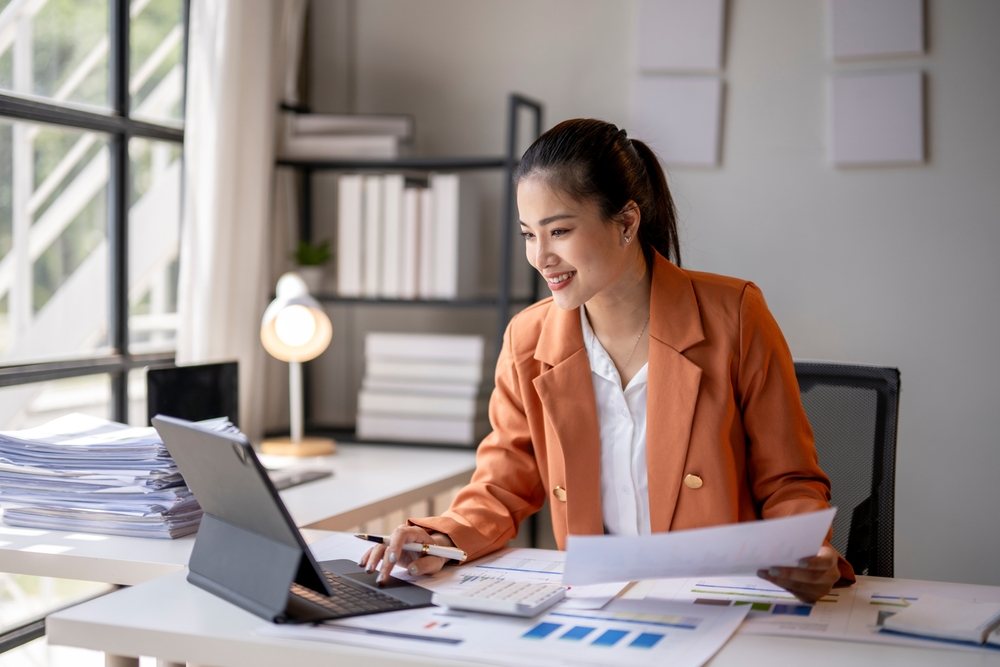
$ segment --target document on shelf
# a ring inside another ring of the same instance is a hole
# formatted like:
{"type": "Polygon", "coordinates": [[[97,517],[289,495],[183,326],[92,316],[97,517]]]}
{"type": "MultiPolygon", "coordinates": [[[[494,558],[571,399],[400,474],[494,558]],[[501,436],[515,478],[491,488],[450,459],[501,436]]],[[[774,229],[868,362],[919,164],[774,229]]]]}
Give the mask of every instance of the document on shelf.
{"type": "Polygon", "coordinates": [[[697,576],[744,575],[775,566],[795,566],[799,560],[817,554],[831,526],[837,508],[782,518],[639,536],[569,536],[563,582],[568,585],[589,585],[609,582],[697,576]]]}
{"type": "Polygon", "coordinates": [[[804,637],[959,650],[1000,652],[1000,645],[981,648],[972,645],[880,632],[885,620],[898,611],[927,595],[970,602],[1000,602],[1000,587],[866,577],[854,586],[834,589],[814,604],[803,604],[785,590],[756,577],[694,577],[683,579],[668,579],[643,582],[626,593],[624,597],[638,599],[657,599],[692,602],[697,605],[749,608],[749,612],[738,632],[745,634],[804,637]]]}
{"type": "Polygon", "coordinates": [[[572,664],[649,666],[700,667],[722,648],[748,613],[745,607],[712,607],[660,600],[615,600],[602,610],[569,609],[564,602],[538,617],[529,619],[456,611],[433,607],[357,617],[326,622],[313,626],[267,625],[259,630],[263,634],[288,638],[318,640],[421,655],[437,659],[470,660],[514,667],[538,666],[543,667],[572,664]]]}

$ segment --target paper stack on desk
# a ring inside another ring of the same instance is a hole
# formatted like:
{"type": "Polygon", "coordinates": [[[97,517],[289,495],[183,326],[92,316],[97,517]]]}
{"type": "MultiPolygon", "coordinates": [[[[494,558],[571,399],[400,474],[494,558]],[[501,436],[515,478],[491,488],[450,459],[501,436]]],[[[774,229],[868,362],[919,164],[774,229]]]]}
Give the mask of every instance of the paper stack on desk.
{"type": "MultiPolygon", "coordinates": [[[[70,414],[33,429],[0,432],[0,505],[3,509],[3,523],[13,526],[80,531],[129,536],[175,538],[197,531],[202,511],[154,428],[137,428],[81,414],[70,414]]],[[[203,423],[214,430],[235,429],[228,421],[221,419],[203,423]]]]}

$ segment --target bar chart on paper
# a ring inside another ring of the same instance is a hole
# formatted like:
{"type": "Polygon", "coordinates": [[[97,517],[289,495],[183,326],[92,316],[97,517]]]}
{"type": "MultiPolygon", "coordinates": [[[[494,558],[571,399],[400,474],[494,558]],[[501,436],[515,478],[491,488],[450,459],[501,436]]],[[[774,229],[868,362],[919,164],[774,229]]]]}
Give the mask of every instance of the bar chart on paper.
{"type": "Polygon", "coordinates": [[[713,577],[663,580],[656,582],[647,593],[647,597],[692,602],[696,605],[717,606],[750,607],[744,627],[746,632],[757,634],[774,634],[780,629],[780,634],[807,634],[817,636],[843,633],[846,629],[853,596],[853,589],[833,590],[814,604],[802,603],[788,591],[755,577],[713,577]]]}
{"type": "Polygon", "coordinates": [[[584,610],[557,608],[518,630],[516,635],[508,634],[494,639],[508,654],[552,658],[599,664],[659,665],[698,665],[709,659],[727,639],[747,613],[745,608],[698,607],[691,604],[649,600],[614,600],[602,610],[584,610]]]}

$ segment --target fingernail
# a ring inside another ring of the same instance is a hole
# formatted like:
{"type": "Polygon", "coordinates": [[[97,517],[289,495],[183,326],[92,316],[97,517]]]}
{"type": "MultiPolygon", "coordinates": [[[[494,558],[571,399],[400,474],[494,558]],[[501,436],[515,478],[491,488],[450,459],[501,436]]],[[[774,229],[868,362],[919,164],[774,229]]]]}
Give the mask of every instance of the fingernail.
{"type": "Polygon", "coordinates": [[[805,568],[809,566],[809,562],[807,559],[803,559],[798,562],[798,567],[801,568],[805,568]]]}
{"type": "Polygon", "coordinates": [[[761,570],[757,570],[757,576],[762,578],[766,578],[768,576],[768,572],[763,569],[759,569],[761,570]]]}
{"type": "Polygon", "coordinates": [[[390,554],[388,558],[390,564],[395,564],[396,560],[396,556],[395,553],[390,553],[390,554]]]}
{"type": "Polygon", "coordinates": [[[781,572],[780,569],[776,568],[771,568],[768,570],[768,574],[773,577],[775,577],[780,576],[781,572]]]}
{"type": "Polygon", "coordinates": [[[361,559],[358,564],[359,567],[364,567],[365,562],[364,559],[361,559]]]}
{"type": "Polygon", "coordinates": [[[375,582],[380,584],[383,583],[385,579],[385,575],[380,573],[375,582]]]}
{"type": "Polygon", "coordinates": [[[409,574],[415,576],[418,574],[418,570],[417,566],[413,563],[408,569],[409,574]]]}

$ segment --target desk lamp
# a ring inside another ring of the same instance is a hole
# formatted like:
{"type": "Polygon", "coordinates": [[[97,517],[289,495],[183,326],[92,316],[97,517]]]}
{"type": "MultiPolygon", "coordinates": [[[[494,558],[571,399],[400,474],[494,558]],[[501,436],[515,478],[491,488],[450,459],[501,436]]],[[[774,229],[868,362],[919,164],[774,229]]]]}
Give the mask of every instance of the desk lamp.
{"type": "Polygon", "coordinates": [[[261,341],[266,351],[275,358],[289,363],[290,414],[291,436],[265,440],[262,446],[262,453],[290,456],[318,456],[335,452],[335,443],[331,438],[303,437],[303,393],[302,362],[316,358],[328,347],[332,336],[331,322],[316,299],[310,296],[305,282],[294,271],[283,275],[277,283],[276,297],[267,307],[261,322],[261,341]]]}

